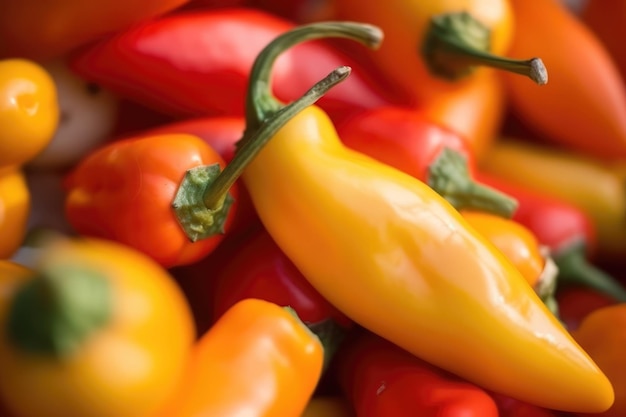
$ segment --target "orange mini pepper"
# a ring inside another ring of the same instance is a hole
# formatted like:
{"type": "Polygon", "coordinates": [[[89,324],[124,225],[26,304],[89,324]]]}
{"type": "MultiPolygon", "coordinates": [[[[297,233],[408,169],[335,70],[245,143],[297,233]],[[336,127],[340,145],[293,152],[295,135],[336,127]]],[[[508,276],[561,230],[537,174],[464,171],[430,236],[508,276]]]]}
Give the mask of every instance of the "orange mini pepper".
{"type": "Polygon", "coordinates": [[[15,167],[0,168],[0,259],[8,258],[19,248],[26,234],[28,217],[30,213],[31,205],[31,195],[25,178],[21,170],[15,167]]]}
{"type": "Polygon", "coordinates": [[[179,391],[159,415],[165,417],[237,416],[256,417],[299,417],[312,396],[321,375],[324,352],[319,339],[289,310],[268,301],[250,298],[240,301],[231,307],[196,343],[179,391]]]}

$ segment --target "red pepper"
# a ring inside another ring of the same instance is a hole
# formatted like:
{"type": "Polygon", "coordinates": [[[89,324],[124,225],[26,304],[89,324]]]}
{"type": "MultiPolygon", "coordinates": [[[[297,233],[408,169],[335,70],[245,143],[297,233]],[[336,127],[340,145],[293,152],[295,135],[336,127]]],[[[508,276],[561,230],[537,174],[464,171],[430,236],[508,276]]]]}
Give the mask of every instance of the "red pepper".
{"type": "Polygon", "coordinates": [[[586,214],[574,206],[550,196],[511,183],[503,179],[494,177],[483,173],[477,173],[477,177],[483,182],[515,198],[520,203],[512,218],[524,225],[533,232],[541,244],[547,246],[553,259],[559,270],[558,279],[559,284],[573,284],[584,285],[610,295],[615,299],[622,302],[626,301],[626,290],[617,280],[592,264],[588,258],[592,255],[595,248],[595,231],[592,223],[586,214]]]}
{"type": "MultiPolygon", "coordinates": [[[[175,13],[155,19],[105,39],[74,57],[71,61],[72,68],[83,78],[96,82],[122,96],[171,115],[193,117],[212,115],[243,115],[246,92],[250,70],[257,55],[265,46],[279,35],[295,27],[293,23],[263,11],[249,8],[223,8],[175,13]]],[[[273,82],[276,96],[285,103],[298,98],[331,70],[342,65],[351,66],[354,70],[350,78],[330,91],[317,103],[334,117],[345,117],[360,109],[377,107],[390,102],[381,89],[367,78],[367,74],[346,56],[321,40],[300,44],[279,57],[273,71],[273,82]]]]}
{"type": "Polygon", "coordinates": [[[558,304],[559,314],[559,318],[566,326],[568,330],[572,331],[578,328],[586,316],[598,309],[611,305],[616,304],[615,300],[607,295],[591,289],[580,286],[572,286],[559,290],[556,295],[556,300],[558,304]]]}
{"type": "Polygon", "coordinates": [[[198,137],[182,134],[164,134],[146,137],[136,137],[113,142],[93,152],[81,161],[69,174],[66,180],[67,194],[65,204],[65,210],[69,222],[78,233],[119,241],[148,255],[165,267],[188,264],[203,258],[219,244],[230,227],[234,212],[232,203],[237,197],[237,186],[233,186],[227,194],[220,197],[220,203],[212,207],[203,205],[203,190],[208,189],[207,180],[213,179],[225,165],[223,159],[208,145],[198,137]],[[201,204],[197,207],[187,204],[186,200],[201,204]]]}
{"type": "Polygon", "coordinates": [[[238,302],[247,298],[255,298],[269,301],[282,306],[288,306],[294,309],[300,319],[319,337],[325,348],[325,364],[329,361],[347,329],[352,326],[352,321],[332,305],[312,286],[273,240],[266,230],[262,228],[246,238],[224,263],[215,276],[206,278],[216,279],[213,288],[213,322],[217,321],[226,311],[238,302]]]}
{"type": "Polygon", "coordinates": [[[359,417],[407,417],[411,416],[430,417],[498,417],[498,411],[495,403],[488,393],[479,387],[431,365],[370,332],[364,332],[343,344],[333,361],[341,388],[359,417]]]}
{"type": "Polygon", "coordinates": [[[452,130],[431,121],[418,110],[410,108],[387,106],[361,112],[336,127],[340,138],[346,146],[394,167],[427,183],[450,202],[458,209],[473,209],[492,212],[509,218],[517,206],[515,201],[501,193],[480,184],[473,179],[475,168],[474,157],[466,140],[452,130]]]}
{"type": "Polygon", "coordinates": [[[524,402],[510,397],[495,393],[491,393],[491,395],[498,407],[499,413],[499,417],[557,417],[561,414],[556,414],[556,412],[548,409],[524,402]]]}

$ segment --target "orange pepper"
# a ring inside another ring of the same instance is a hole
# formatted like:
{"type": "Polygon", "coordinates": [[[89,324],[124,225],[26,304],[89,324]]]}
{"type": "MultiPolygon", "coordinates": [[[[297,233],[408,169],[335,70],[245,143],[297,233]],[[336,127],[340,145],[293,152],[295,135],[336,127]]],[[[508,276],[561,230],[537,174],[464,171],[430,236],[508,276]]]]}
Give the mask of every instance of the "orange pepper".
{"type": "Polygon", "coordinates": [[[626,37],[626,0],[593,0],[591,1],[586,1],[581,13],[581,17],[583,21],[595,34],[603,43],[611,55],[617,66],[622,78],[626,80],[626,50],[623,42],[626,37]]]}
{"type": "Polygon", "coordinates": [[[508,91],[513,112],[525,123],[551,142],[587,155],[602,158],[626,158],[626,89],[615,64],[597,37],[558,0],[511,0],[516,18],[516,31],[510,53],[514,55],[529,53],[539,54],[550,72],[550,82],[542,88],[532,88],[524,79],[503,74],[508,91]]]}
{"type": "Polygon", "coordinates": [[[19,248],[26,234],[28,217],[30,213],[31,203],[31,195],[25,178],[21,170],[16,167],[0,168],[0,259],[9,258],[19,248]]]}
{"type": "Polygon", "coordinates": [[[576,341],[587,351],[594,361],[608,377],[614,389],[615,395],[615,400],[611,408],[602,413],[590,414],[576,414],[585,417],[595,416],[600,417],[624,417],[626,413],[626,355],[624,355],[624,346],[626,346],[626,302],[600,308],[585,317],[580,325],[572,334],[576,341]]]}
{"type": "Polygon", "coordinates": [[[197,341],[179,390],[159,415],[165,417],[234,416],[259,417],[277,417],[300,416],[312,396],[321,375],[323,359],[323,348],[319,340],[292,312],[273,303],[258,299],[249,298],[238,302],[225,312],[215,324],[197,341]]]}

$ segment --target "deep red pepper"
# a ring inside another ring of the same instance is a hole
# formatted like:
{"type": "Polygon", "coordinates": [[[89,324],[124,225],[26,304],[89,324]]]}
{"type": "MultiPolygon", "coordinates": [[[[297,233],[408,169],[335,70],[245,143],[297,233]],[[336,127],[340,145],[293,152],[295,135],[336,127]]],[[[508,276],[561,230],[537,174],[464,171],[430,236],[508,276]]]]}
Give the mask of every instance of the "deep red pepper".
{"type": "Polygon", "coordinates": [[[558,304],[560,320],[565,324],[568,330],[572,331],[578,328],[584,318],[592,312],[600,308],[615,304],[616,300],[603,293],[587,288],[580,286],[572,286],[559,290],[556,295],[556,300],[558,304]]]}
{"type": "Polygon", "coordinates": [[[405,416],[436,417],[498,417],[498,411],[495,403],[488,393],[476,385],[472,384],[427,363],[372,333],[364,332],[348,340],[340,348],[333,363],[341,388],[359,417],[401,417],[405,416]]]}
{"type": "MultiPolygon", "coordinates": [[[[266,12],[249,8],[222,8],[197,10],[172,14],[155,19],[107,38],[77,54],[71,61],[72,68],[82,77],[100,84],[122,96],[170,115],[192,117],[211,115],[243,115],[245,94],[253,61],[261,50],[279,35],[293,28],[295,24],[266,12]]],[[[317,103],[333,117],[342,118],[360,109],[377,107],[394,101],[372,80],[368,79],[367,73],[349,58],[321,40],[300,44],[279,57],[273,71],[273,80],[276,97],[285,102],[289,102],[299,97],[332,69],[344,65],[354,68],[351,77],[328,93],[317,103]]]]}
{"type": "Polygon", "coordinates": [[[239,301],[248,298],[257,298],[293,308],[300,319],[315,333],[320,337],[325,348],[325,362],[330,361],[335,350],[348,329],[352,327],[352,321],[332,305],[316,290],[311,285],[302,274],[276,244],[265,229],[262,228],[248,236],[223,264],[211,279],[215,280],[212,289],[213,321],[217,321],[222,314],[239,301]]]}
{"type": "Polygon", "coordinates": [[[558,417],[559,415],[554,411],[518,400],[513,398],[495,393],[491,393],[491,395],[498,407],[499,413],[499,417],[558,417]]]}
{"type": "Polygon", "coordinates": [[[626,290],[617,280],[591,263],[589,259],[594,253],[596,236],[591,220],[579,209],[563,201],[511,183],[502,179],[483,173],[476,173],[480,181],[493,187],[515,198],[520,203],[512,218],[524,225],[534,233],[540,243],[548,247],[551,255],[559,270],[558,283],[568,285],[574,284],[586,286],[610,295],[618,301],[626,302],[626,290]]]}
{"type": "Polygon", "coordinates": [[[467,141],[455,132],[431,121],[417,109],[397,106],[388,106],[364,111],[337,125],[337,129],[343,143],[348,147],[370,156],[409,174],[427,183],[454,205],[458,209],[474,209],[493,212],[508,217],[512,214],[516,206],[515,201],[501,193],[480,184],[473,179],[475,164],[473,156],[467,141]]]}

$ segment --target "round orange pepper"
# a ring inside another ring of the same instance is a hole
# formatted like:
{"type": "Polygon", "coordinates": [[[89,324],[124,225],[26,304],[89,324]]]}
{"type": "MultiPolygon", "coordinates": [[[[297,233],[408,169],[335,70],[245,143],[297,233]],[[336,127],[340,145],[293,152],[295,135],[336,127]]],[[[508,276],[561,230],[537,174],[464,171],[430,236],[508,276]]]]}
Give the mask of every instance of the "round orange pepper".
{"type": "Polygon", "coordinates": [[[31,195],[25,178],[21,170],[15,167],[0,168],[0,259],[8,258],[18,249],[22,242],[26,233],[28,217],[31,206],[31,195]]]}
{"type": "Polygon", "coordinates": [[[0,342],[0,397],[10,411],[19,417],[64,416],[99,417],[139,417],[151,415],[162,406],[176,387],[190,353],[195,333],[193,319],[186,300],[170,275],[154,261],[130,248],[111,242],[92,239],[55,239],[41,247],[41,257],[31,273],[25,274],[21,269],[5,272],[0,267],[0,276],[9,280],[23,279],[10,295],[0,297],[0,327],[5,335],[0,342]]]}

